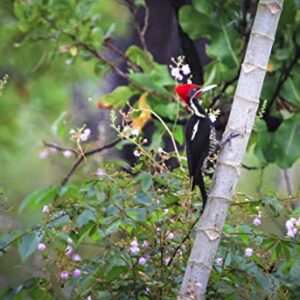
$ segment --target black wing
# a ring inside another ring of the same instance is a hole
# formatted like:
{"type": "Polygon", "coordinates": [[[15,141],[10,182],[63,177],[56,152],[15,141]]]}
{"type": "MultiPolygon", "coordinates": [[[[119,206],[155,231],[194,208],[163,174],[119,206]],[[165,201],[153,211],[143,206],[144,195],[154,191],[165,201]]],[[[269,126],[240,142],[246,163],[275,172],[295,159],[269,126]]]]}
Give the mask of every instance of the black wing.
{"type": "Polygon", "coordinates": [[[192,115],[187,124],[185,137],[186,141],[186,149],[188,164],[189,173],[192,180],[192,189],[194,189],[195,185],[199,186],[202,196],[204,203],[206,200],[206,192],[203,179],[202,168],[204,161],[208,155],[209,151],[210,143],[210,135],[212,123],[208,117],[202,118],[192,115]]]}

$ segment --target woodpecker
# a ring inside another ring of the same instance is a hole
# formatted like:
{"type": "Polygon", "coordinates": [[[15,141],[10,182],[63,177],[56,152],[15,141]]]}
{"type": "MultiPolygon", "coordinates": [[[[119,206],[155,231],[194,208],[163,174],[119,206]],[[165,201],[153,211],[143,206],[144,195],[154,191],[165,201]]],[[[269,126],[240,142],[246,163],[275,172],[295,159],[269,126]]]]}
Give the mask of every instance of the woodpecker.
{"type": "Polygon", "coordinates": [[[185,133],[186,151],[189,173],[192,185],[192,191],[197,184],[201,193],[203,203],[201,213],[202,214],[205,208],[207,197],[204,181],[204,172],[207,167],[209,157],[215,154],[218,144],[216,137],[216,131],[213,123],[205,109],[200,104],[199,99],[202,94],[216,87],[216,85],[212,85],[204,87],[193,84],[183,84],[175,87],[175,91],[181,100],[188,108],[191,112],[190,118],[188,119],[185,133]]]}

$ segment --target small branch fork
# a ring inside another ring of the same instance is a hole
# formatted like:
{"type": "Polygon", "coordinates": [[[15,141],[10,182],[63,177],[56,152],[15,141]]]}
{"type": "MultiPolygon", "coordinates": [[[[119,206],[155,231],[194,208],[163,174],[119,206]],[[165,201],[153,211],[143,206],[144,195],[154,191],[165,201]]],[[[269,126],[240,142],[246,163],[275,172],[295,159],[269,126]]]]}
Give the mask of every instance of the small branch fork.
{"type": "Polygon", "coordinates": [[[69,180],[70,178],[74,173],[85,158],[94,154],[99,153],[103,151],[111,148],[118,144],[123,139],[119,138],[114,141],[101,147],[96,148],[89,151],[84,152],[80,154],[73,149],[61,147],[51,143],[45,141],[43,142],[46,147],[53,148],[61,152],[68,151],[70,151],[77,156],[80,155],[73,165],[69,171],[62,180],[60,184],[61,187],[65,185],[69,180]]]}
{"type": "Polygon", "coordinates": [[[143,26],[140,25],[137,20],[137,15],[138,9],[132,0],[124,0],[128,9],[133,16],[134,22],[134,26],[138,35],[141,45],[144,51],[147,51],[147,46],[145,38],[145,35],[148,28],[149,20],[149,10],[148,6],[145,6],[145,14],[144,19],[143,26]]]}

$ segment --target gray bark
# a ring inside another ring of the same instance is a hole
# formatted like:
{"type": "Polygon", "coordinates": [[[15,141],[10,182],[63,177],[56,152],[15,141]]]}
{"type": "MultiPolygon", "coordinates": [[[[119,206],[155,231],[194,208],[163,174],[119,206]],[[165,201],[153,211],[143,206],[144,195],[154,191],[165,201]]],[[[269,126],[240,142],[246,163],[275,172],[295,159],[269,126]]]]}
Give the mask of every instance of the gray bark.
{"type": "Polygon", "coordinates": [[[197,228],[194,244],[188,262],[181,289],[178,299],[203,299],[205,294],[208,281],[216,254],[227,213],[240,173],[240,169],[242,161],[252,129],[258,108],[261,91],[269,59],[283,4],[283,0],[260,0],[258,5],[257,12],[251,32],[250,38],[241,71],[228,123],[224,135],[224,139],[232,133],[237,133],[240,135],[232,139],[230,143],[227,143],[220,153],[210,192],[208,198],[207,206],[197,228]]]}

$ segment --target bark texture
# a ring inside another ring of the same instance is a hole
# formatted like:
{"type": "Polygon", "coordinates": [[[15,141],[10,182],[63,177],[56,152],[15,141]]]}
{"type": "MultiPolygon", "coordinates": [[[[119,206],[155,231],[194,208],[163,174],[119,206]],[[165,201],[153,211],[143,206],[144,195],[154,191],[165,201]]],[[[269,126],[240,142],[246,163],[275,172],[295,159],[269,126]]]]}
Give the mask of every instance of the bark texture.
{"type": "Polygon", "coordinates": [[[210,192],[208,198],[208,203],[196,231],[195,241],[188,262],[181,289],[177,299],[190,299],[203,300],[205,294],[208,281],[216,254],[227,213],[240,173],[240,169],[242,161],[253,126],[259,104],[260,95],[280,16],[284,0],[260,0],[258,4],[257,11],[246,53],[242,66],[234,99],[232,108],[224,136],[224,140],[232,133],[237,133],[240,135],[232,139],[230,143],[227,143],[220,153],[210,192]]]}

